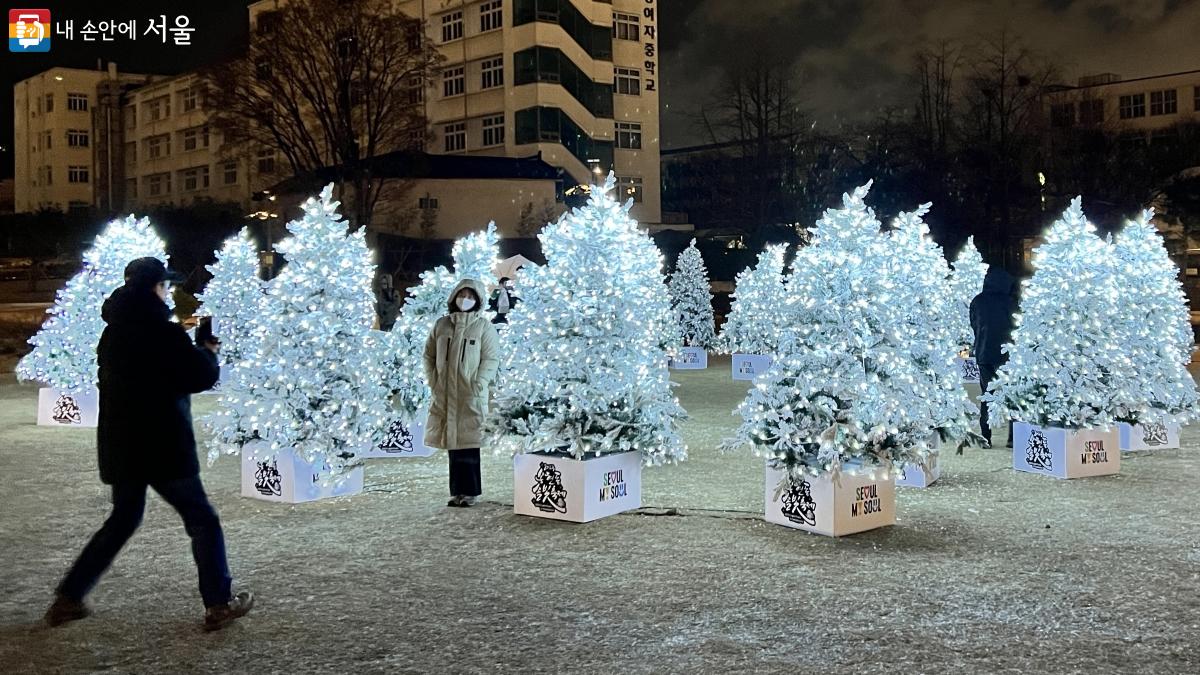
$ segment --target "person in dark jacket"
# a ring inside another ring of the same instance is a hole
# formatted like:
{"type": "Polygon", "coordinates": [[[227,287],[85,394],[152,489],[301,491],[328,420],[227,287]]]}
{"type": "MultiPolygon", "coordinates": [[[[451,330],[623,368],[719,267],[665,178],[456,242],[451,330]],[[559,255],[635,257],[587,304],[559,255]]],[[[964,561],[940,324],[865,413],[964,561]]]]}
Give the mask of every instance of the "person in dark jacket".
{"type": "Polygon", "coordinates": [[[497,287],[490,296],[488,309],[494,313],[493,324],[508,324],[507,316],[520,300],[514,293],[512,279],[502,276],[497,287]]]}
{"type": "MultiPolygon", "coordinates": [[[[982,292],[972,300],[969,311],[970,321],[975,338],[973,352],[979,368],[981,390],[986,393],[990,384],[995,379],[997,371],[1007,360],[1007,354],[1002,353],[1002,346],[1011,342],[1017,308],[1015,293],[1016,281],[1013,276],[1000,267],[992,265],[985,275],[982,292]]],[[[987,419],[988,413],[986,402],[981,402],[980,432],[990,445],[992,440],[992,431],[987,419]]],[[[1012,446],[1012,420],[1009,424],[1008,448],[1012,446]]]]}
{"type": "Polygon", "coordinates": [[[98,463],[101,480],[112,488],[112,513],[93,536],[58,587],[56,598],[45,617],[52,627],[90,615],[83,600],[142,522],[147,488],[152,488],[179,513],[192,543],[193,556],[198,570],[200,591],[206,610],[203,628],[213,631],[246,614],[253,605],[253,594],[244,591],[233,597],[221,524],[201,485],[190,407],[190,394],[210,389],[218,380],[218,341],[212,337],[202,346],[194,346],[182,326],[172,322],[165,300],[173,276],[157,258],[139,258],[125,268],[125,284],[112,293],[103,305],[102,316],[106,324],[97,348],[99,375],[98,463]]]}

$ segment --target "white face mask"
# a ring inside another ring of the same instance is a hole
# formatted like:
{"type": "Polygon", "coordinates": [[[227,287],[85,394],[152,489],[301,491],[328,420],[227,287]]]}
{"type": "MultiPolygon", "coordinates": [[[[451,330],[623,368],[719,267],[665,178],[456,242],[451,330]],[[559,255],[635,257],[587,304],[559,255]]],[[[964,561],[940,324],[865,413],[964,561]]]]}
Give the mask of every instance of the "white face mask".
{"type": "Polygon", "coordinates": [[[476,302],[473,298],[467,297],[458,297],[456,300],[456,305],[460,311],[466,312],[471,310],[475,306],[476,302]]]}

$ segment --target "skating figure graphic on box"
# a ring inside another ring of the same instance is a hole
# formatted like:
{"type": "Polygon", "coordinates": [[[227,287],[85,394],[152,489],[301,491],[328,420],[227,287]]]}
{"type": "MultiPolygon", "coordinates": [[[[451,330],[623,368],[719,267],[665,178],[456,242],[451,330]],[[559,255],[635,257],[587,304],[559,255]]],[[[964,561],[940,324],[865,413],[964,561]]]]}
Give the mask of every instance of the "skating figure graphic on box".
{"type": "Polygon", "coordinates": [[[962,362],[962,379],[969,381],[978,381],[980,378],[979,368],[977,362],[973,359],[964,359],[962,362]]]}
{"type": "Polygon", "coordinates": [[[1142,425],[1143,435],[1143,443],[1147,446],[1153,447],[1157,446],[1164,445],[1168,442],[1168,434],[1166,425],[1162,423],[1154,422],[1142,425]]]}
{"type": "Polygon", "coordinates": [[[1046,436],[1040,430],[1032,430],[1027,446],[1025,460],[1028,465],[1032,467],[1044,470],[1052,470],[1053,466],[1052,455],[1046,436]]]}
{"type": "Polygon", "coordinates": [[[380,450],[391,453],[413,452],[413,438],[406,425],[401,420],[394,420],[389,426],[385,440],[379,446],[380,450]]]}
{"type": "Polygon", "coordinates": [[[276,461],[273,457],[270,461],[261,461],[257,462],[257,469],[255,473],[255,489],[265,496],[281,496],[282,492],[281,480],[281,476],[278,470],[276,461]]]}
{"type": "Polygon", "coordinates": [[[793,522],[812,526],[816,526],[816,504],[811,495],[811,486],[809,482],[803,479],[798,480],[788,477],[788,487],[781,498],[783,505],[781,512],[784,516],[793,522]]]}
{"type": "Polygon", "coordinates": [[[544,512],[552,512],[567,513],[566,499],[567,493],[561,482],[561,473],[553,463],[540,462],[539,468],[535,475],[535,482],[532,488],[532,505],[544,512]]]}
{"type": "Polygon", "coordinates": [[[82,424],[82,415],[80,407],[72,396],[64,393],[59,396],[54,405],[52,411],[51,416],[54,421],[63,424],[82,424]]]}

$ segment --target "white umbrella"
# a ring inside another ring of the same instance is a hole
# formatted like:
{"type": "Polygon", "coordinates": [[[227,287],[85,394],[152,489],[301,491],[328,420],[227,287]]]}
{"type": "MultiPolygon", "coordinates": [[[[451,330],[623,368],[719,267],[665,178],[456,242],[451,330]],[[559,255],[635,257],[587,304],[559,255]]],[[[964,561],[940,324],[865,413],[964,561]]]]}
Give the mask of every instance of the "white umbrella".
{"type": "Polygon", "coordinates": [[[515,280],[519,273],[519,268],[536,265],[534,262],[523,256],[518,254],[502,261],[498,263],[495,269],[497,279],[506,277],[515,280]]]}

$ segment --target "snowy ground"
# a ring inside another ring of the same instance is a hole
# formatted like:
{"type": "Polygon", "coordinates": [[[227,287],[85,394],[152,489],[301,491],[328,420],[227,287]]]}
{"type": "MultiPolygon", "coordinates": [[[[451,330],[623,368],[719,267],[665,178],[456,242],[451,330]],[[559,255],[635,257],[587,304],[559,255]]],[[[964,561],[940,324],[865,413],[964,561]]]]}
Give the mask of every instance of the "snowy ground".
{"type": "Polygon", "coordinates": [[[1200,663],[1200,521],[1197,517],[1198,433],[1185,430],[1185,448],[1125,459],[1117,477],[1067,481],[1015,473],[1004,450],[974,450],[944,459],[944,480],[929,491],[901,490],[898,526],[836,540],[762,523],[762,465],[746,455],[720,455],[713,448],[736,421],[729,413],[746,388],[729,380],[728,360],[715,358],[708,372],[676,373],[681,399],[693,417],[686,428],[692,461],[645,474],[646,511],[578,526],[511,515],[511,463],[485,458],[485,504],[472,509],[446,509],[444,460],[375,460],[369,467],[365,495],[292,508],[239,498],[236,461],[223,460],[203,475],[223,520],[237,582],[256,591],[260,603],[250,617],[220,634],[199,632],[200,605],[185,534],[169,507],[152,497],[144,526],[91,597],[95,617],[52,631],[37,624],[59,576],[106,513],[106,492],[96,479],[92,432],[35,427],[33,387],[0,385],[0,566],[7,591],[0,599],[0,672],[192,673],[437,672],[849,672],[853,669],[940,673],[967,667],[973,672],[1198,672],[1200,663]]]}

